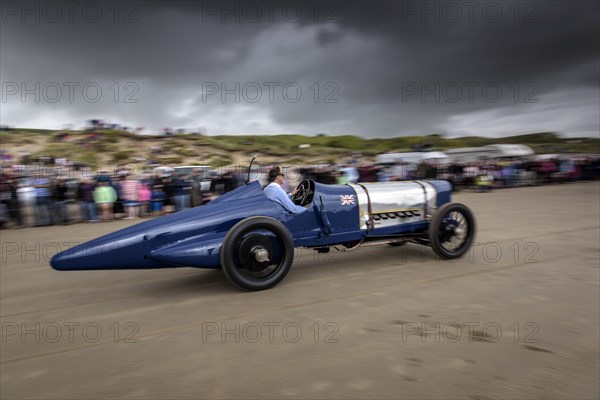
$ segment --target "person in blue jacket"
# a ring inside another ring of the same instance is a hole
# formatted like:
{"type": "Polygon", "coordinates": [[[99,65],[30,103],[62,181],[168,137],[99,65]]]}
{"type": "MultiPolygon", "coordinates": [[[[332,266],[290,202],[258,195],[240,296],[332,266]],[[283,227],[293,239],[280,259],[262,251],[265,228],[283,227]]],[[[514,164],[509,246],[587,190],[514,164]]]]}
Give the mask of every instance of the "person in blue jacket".
{"type": "Polygon", "coordinates": [[[306,211],[306,208],[296,205],[291,201],[291,197],[297,192],[296,188],[292,193],[288,194],[283,190],[281,186],[285,179],[285,175],[280,166],[272,168],[269,172],[269,184],[264,189],[264,194],[272,201],[273,201],[276,207],[281,210],[293,214],[299,214],[306,211]]]}

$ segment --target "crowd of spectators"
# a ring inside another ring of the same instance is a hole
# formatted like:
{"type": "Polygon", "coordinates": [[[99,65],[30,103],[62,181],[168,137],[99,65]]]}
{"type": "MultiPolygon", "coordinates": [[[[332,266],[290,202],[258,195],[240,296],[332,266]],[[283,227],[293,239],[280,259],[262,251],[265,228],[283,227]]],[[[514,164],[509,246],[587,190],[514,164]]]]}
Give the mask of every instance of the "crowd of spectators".
{"type": "MultiPolygon", "coordinates": [[[[213,198],[243,185],[247,177],[246,170],[224,170],[214,174],[210,179],[210,190],[202,183],[208,178],[198,170],[186,175],[156,173],[152,174],[131,175],[124,171],[101,171],[93,177],[51,176],[30,171],[8,168],[0,173],[0,225],[14,227],[43,226],[81,222],[91,223],[111,221],[117,219],[133,219],[153,217],[180,211],[205,204],[213,198]]],[[[588,157],[564,157],[533,160],[508,160],[445,165],[428,162],[416,164],[368,165],[350,164],[292,168],[296,178],[290,180],[292,185],[305,177],[322,183],[381,182],[420,179],[446,179],[452,183],[454,190],[466,189],[479,191],[527,185],[551,184],[600,179],[600,159],[588,157]]],[[[261,170],[252,173],[252,179],[260,179],[261,170]]]]}
{"type": "Polygon", "coordinates": [[[342,166],[300,168],[300,173],[304,176],[322,183],[331,184],[344,184],[350,182],[382,182],[427,179],[443,179],[451,182],[455,191],[466,189],[480,191],[486,191],[495,188],[508,188],[518,186],[528,186],[600,179],[600,157],[579,157],[573,158],[564,157],[533,160],[514,160],[486,161],[463,163],[440,163],[434,161],[408,164],[404,163],[399,163],[384,165],[364,165],[356,166],[349,164],[342,166]]]}
{"type": "Polygon", "coordinates": [[[146,175],[139,177],[119,172],[110,173],[102,171],[92,178],[79,178],[60,176],[46,176],[35,171],[23,174],[4,171],[0,176],[0,224],[10,223],[14,227],[64,225],[76,222],[85,222],[89,223],[111,221],[115,219],[135,219],[162,215],[187,209],[204,203],[203,197],[191,196],[192,186],[200,187],[193,182],[198,178],[193,174],[187,177],[182,176],[146,175]]]}

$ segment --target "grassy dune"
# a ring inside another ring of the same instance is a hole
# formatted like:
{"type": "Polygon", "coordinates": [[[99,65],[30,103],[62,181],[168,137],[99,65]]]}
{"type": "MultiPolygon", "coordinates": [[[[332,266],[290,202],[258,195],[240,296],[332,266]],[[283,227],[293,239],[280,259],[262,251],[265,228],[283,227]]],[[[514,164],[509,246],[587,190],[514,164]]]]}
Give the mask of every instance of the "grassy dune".
{"type": "Polygon", "coordinates": [[[550,153],[581,152],[600,153],[600,138],[561,138],[552,133],[538,133],[497,139],[478,137],[468,137],[447,139],[439,135],[398,137],[386,139],[367,139],[356,136],[329,136],[323,135],[313,136],[291,135],[256,136],[249,135],[234,136],[175,135],[168,137],[144,136],[116,130],[98,130],[97,140],[88,140],[89,132],[73,131],[69,132],[35,129],[17,129],[0,132],[0,147],[13,154],[25,149],[34,156],[51,156],[57,158],[64,158],[89,164],[134,162],[141,157],[166,165],[209,164],[216,166],[247,162],[253,153],[257,153],[262,164],[273,162],[283,162],[297,164],[331,163],[346,159],[359,152],[370,161],[378,154],[385,152],[415,151],[415,146],[425,146],[432,150],[446,150],[452,148],[473,147],[502,143],[529,145],[538,154],[550,153]],[[152,147],[160,146],[163,150],[161,154],[152,155],[152,147]],[[69,141],[58,140],[65,133],[69,133],[69,141]],[[304,148],[299,145],[311,145],[304,148]]]}

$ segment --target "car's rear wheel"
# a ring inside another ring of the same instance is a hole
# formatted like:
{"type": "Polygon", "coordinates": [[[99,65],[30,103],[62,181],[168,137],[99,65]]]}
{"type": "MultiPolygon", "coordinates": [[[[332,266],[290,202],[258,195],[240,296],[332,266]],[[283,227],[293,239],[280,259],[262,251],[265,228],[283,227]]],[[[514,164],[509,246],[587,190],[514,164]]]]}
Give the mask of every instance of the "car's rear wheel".
{"type": "Polygon", "coordinates": [[[457,203],[447,203],[437,210],[432,219],[429,228],[429,235],[430,245],[436,254],[445,259],[454,259],[463,256],[468,250],[474,239],[476,226],[475,225],[475,219],[472,213],[465,205],[457,203]]]}
{"type": "Polygon", "coordinates": [[[270,288],[282,281],[289,271],[293,262],[294,248],[291,236],[286,228],[280,222],[268,217],[250,217],[239,222],[231,228],[224,240],[220,255],[221,265],[226,276],[230,282],[241,289],[250,290],[261,290],[270,288]]]}

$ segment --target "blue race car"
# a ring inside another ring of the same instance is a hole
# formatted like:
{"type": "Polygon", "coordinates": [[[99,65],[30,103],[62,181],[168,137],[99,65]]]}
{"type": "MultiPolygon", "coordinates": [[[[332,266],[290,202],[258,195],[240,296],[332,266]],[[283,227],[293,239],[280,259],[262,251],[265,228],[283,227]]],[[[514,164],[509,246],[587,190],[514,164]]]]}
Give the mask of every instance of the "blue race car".
{"type": "Polygon", "coordinates": [[[348,248],[375,243],[399,245],[408,241],[432,247],[435,253],[445,259],[457,258],[465,254],[474,240],[475,230],[475,217],[465,205],[451,202],[451,185],[446,181],[411,181],[338,185],[327,185],[304,179],[292,199],[295,204],[307,208],[304,213],[293,215],[279,210],[264,194],[258,181],[254,181],[225,194],[205,205],[138,224],[73,247],[54,256],[50,263],[55,270],[147,269],[179,267],[222,268],[227,278],[237,287],[247,290],[260,290],[273,287],[285,277],[292,265],[295,247],[310,248],[320,252],[328,252],[333,245],[348,248]]]}

